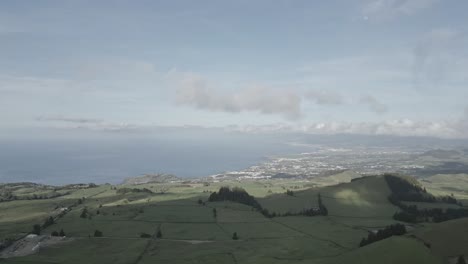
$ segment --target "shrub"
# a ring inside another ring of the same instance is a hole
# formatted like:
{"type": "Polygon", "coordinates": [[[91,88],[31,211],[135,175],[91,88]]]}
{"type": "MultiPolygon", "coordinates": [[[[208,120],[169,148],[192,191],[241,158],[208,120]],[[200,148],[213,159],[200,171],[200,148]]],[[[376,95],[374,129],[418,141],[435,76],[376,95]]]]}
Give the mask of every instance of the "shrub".
{"type": "Polygon", "coordinates": [[[94,237],[102,237],[103,235],[103,233],[101,231],[97,230],[95,230],[94,235],[94,237]]]}
{"type": "Polygon", "coordinates": [[[146,233],[141,233],[140,236],[142,238],[151,238],[151,235],[146,233]]]}

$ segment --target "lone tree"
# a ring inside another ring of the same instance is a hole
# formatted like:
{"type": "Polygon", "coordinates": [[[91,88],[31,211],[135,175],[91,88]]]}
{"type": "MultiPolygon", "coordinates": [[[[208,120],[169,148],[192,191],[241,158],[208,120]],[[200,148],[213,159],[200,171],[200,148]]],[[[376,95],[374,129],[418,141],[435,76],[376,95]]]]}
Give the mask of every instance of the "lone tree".
{"type": "Polygon", "coordinates": [[[457,262],[457,264],[466,264],[465,258],[463,256],[459,256],[457,262]]]}
{"type": "Polygon", "coordinates": [[[234,240],[238,240],[238,237],[237,232],[234,232],[232,236],[233,241],[234,240]]]}
{"type": "Polygon", "coordinates": [[[63,237],[67,235],[65,233],[62,228],[59,233],[59,236],[63,237]]]}
{"type": "Polygon", "coordinates": [[[321,195],[319,192],[318,197],[318,202],[320,214],[326,216],[328,215],[328,210],[325,206],[322,201],[321,195]]]}
{"type": "Polygon", "coordinates": [[[54,224],[55,222],[52,216],[49,216],[46,220],[43,225],[43,228],[47,228],[49,226],[54,224]]]}
{"type": "Polygon", "coordinates": [[[88,217],[88,213],[87,208],[84,208],[81,213],[80,216],[82,218],[87,218],[88,217]]]}
{"type": "Polygon", "coordinates": [[[41,226],[39,224],[35,224],[33,227],[32,234],[40,235],[41,231],[41,226]]]}
{"type": "Polygon", "coordinates": [[[151,235],[146,233],[141,233],[140,236],[142,238],[151,238],[151,235]]]}
{"type": "Polygon", "coordinates": [[[162,238],[162,233],[160,229],[158,229],[156,236],[158,238],[162,238]]]}
{"type": "Polygon", "coordinates": [[[217,212],[216,208],[213,208],[213,217],[216,218],[217,218],[217,212]]]}
{"type": "Polygon", "coordinates": [[[157,230],[156,237],[157,238],[162,238],[162,236],[161,225],[159,225],[157,230]]]}
{"type": "Polygon", "coordinates": [[[94,237],[102,237],[103,235],[103,233],[101,231],[97,230],[95,230],[94,235],[94,237]]]}

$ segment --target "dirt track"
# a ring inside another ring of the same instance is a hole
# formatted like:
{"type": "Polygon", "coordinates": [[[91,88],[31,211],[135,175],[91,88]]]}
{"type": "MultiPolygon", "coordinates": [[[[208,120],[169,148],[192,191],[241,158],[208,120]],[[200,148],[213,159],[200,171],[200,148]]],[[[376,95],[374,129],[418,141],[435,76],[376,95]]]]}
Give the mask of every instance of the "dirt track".
{"type": "Polygon", "coordinates": [[[42,235],[36,236],[38,235],[29,235],[13,243],[12,245],[0,252],[0,258],[6,258],[24,256],[36,253],[41,249],[49,246],[70,241],[73,239],[62,237],[55,237],[42,235]]]}

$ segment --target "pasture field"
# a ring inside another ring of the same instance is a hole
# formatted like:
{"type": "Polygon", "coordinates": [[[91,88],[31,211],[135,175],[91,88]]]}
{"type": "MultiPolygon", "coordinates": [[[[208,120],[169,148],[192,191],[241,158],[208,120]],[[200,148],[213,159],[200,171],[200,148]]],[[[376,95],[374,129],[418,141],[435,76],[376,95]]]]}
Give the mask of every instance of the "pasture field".
{"type": "MultiPolygon", "coordinates": [[[[233,181],[205,183],[172,183],[117,186],[105,185],[90,188],[62,190],[68,194],[54,198],[37,200],[19,200],[0,203],[0,236],[18,238],[30,233],[34,224],[41,224],[50,216],[54,217],[55,223],[43,229],[41,234],[47,236],[53,232],[63,229],[70,241],[43,248],[29,256],[0,259],[0,263],[124,263],[133,264],[156,263],[393,263],[442,263],[442,259],[468,253],[464,249],[468,243],[466,239],[466,218],[437,224],[413,225],[409,234],[401,237],[394,237],[360,248],[358,243],[369,234],[396,222],[392,216],[399,209],[388,202],[389,189],[384,178],[379,176],[359,179],[346,183],[316,187],[303,181],[281,180],[237,182],[233,181]],[[296,213],[302,210],[317,207],[319,194],[328,211],[328,216],[287,216],[268,218],[250,206],[229,201],[209,202],[208,197],[211,192],[218,190],[221,186],[242,187],[255,196],[263,208],[279,213],[296,213]],[[62,216],[58,218],[61,208],[69,208],[62,216]],[[96,230],[102,232],[102,237],[93,237],[96,230]],[[285,195],[286,190],[293,190],[293,195],[285,195]],[[432,244],[431,250],[425,246],[424,242],[432,244]],[[238,240],[232,239],[235,232],[238,240]],[[127,188],[125,192],[118,189],[127,188]]],[[[27,186],[28,190],[16,189],[26,196],[29,191],[44,192],[40,189],[27,186]]],[[[418,203],[418,207],[440,207],[449,205],[418,203]]],[[[353,176],[344,173],[335,180],[353,176]]]]}
{"type": "Polygon", "coordinates": [[[450,195],[454,194],[457,198],[462,199],[468,199],[468,174],[437,174],[424,179],[420,182],[426,187],[427,190],[436,195],[450,195]]]}
{"type": "Polygon", "coordinates": [[[414,230],[414,235],[424,241],[431,244],[431,249],[439,255],[448,257],[462,255],[468,256],[468,218],[463,218],[436,224],[428,223],[422,227],[414,230]]]}
{"type": "Polygon", "coordinates": [[[387,239],[380,241],[359,249],[345,253],[334,258],[326,259],[319,261],[318,263],[328,264],[343,263],[347,263],[351,264],[358,263],[374,263],[391,264],[395,263],[404,264],[416,263],[427,264],[440,264],[444,263],[441,258],[432,254],[430,250],[421,243],[414,239],[403,237],[392,237],[387,239]]]}
{"type": "Polygon", "coordinates": [[[263,207],[272,212],[282,213],[291,212],[296,212],[313,207],[318,207],[318,195],[320,194],[322,200],[328,209],[330,216],[344,217],[377,218],[389,218],[399,209],[388,202],[388,198],[390,191],[383,177],[369,177],[347,183],[342,183],[337,185],[318,188],[313,188],[302,191],[294,192],[294,196],[288,196],[284,194],[275,194],[259,200],[263,207]]]}

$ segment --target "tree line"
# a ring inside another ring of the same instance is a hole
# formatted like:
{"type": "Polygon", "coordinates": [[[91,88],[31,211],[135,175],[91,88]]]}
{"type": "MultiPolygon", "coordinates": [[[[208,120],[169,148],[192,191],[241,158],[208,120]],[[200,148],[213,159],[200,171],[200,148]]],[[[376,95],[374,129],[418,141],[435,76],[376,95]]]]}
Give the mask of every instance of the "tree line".
{"type": "Polygon", "coordinates": [[[406,233],[406,229],[404,225],[400,224],[395,224],[386,227],[383,229],[379,230],[376,232],[369,232],[368,237],[362,239],[359,245],[361,247],[365,246],[378,241],[388,238],[392,236],[400,236],[405,234],[406,233]]]}
{"type": "Polygon", "coordinates": [[[384,177],[392,193],[388,198],[389,202],[401,209],[401,211],[395,213],[393,217],[395,220],[412,223],[427,222],[431,221],[434,222],[441,222],[464,217],[468,217],[468,209],[463,208],[453,209],[455,208],[441,209],[443,208],[420,209],[415,205],[407,205],[402,202],[424,202],[428,203],[441,202],[452,204],[461,204],[454,197],[446,196],[437,198],[428,192],[422,187],[418,185],[410,183],[410,182],[400,177],[388,174],[387,173],[384,177]]]}
{"type": "MultiPolygon", "coordinates": [[[[281,214],[282,213],[271,212],[267,209],[262,207],[255,198],[247,193],[244,189],[236,187],[232,189],[228,187],[221,187],[218,192],[214,192],[209,196],[208,201],[212,202],[219,201],[229,201],[236,202],[247,205],[251,206],[268,218],[283,216],[296,216],[300,215],[305,216],[309,216],[328,215],[328,210],[324,204],[321,198],[320,194],[318,194],[318,208],[312,208],[304,209],[296,213],[288,212],[281,214]]],[[[214,210],[214,216],[216,213],[214,210]]]]}

